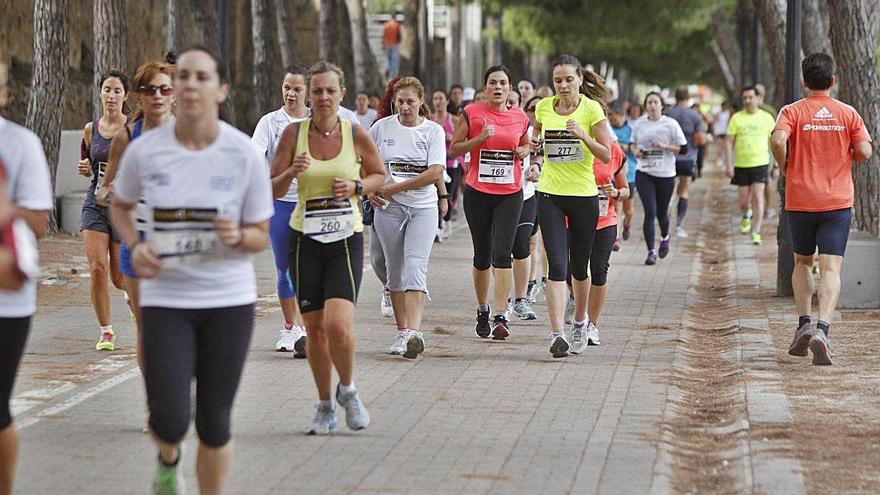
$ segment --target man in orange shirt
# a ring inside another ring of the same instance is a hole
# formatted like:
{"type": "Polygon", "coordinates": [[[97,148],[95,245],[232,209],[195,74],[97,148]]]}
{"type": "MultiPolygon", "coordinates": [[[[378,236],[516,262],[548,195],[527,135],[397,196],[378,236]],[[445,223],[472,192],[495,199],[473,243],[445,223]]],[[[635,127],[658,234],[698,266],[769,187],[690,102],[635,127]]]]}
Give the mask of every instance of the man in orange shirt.
{"type": "Polygon", "coordinates": [[[383,47],[386,53],[387,63],[386,75],[390,79],[397,77],[399,72],[400,43],[401,39],[401,24],[397,20],[402,14],[398,11],[388,20],[383,25],[383,47]]]}
{"type": "Polygon", "coordinates": [[[840,273],[850,228],[854,193],[851,170],[853,161],[864,162],[872,155],[872,144],[861,117],[852,107],[831,97],[830,90],[836,82],[833,59],[820,52],[806,57],[801,63],[806,97],[783,108],[780,112],[771,139],[772,152],[786,178],[785,208],[790,228],[795,261],[792,282],[800,322],[788,354],[805,357],[812,350],[814,365],[832,365],[829,337],[829,322],[838,302],[840,291],[840,273]],[[821,278],[818,292],[819,308],[818,321],[814,330],[811,321],[811,301],[814,290],[811,270],[817,246],[821,278]]]}

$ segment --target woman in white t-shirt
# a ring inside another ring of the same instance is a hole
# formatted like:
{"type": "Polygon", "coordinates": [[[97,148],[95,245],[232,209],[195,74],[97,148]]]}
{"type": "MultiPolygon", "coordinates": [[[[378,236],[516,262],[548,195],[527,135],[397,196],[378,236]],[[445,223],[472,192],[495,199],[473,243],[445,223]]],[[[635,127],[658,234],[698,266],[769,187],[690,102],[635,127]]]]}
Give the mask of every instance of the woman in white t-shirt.
{"type": "Polygon", "coordinates": [[[153,493],[177,493],[182,487],[179,446],[188,429],[191,416],[190,391],[193,377],[197,383],[195,423],[200,441],[198,450],[199,484],[202,492],[222,493],[232,462],[230,416],[252,334],[257,289],[252,254],[263,250],[267,244],[269,218],[273,215],[271,185],[265,159],[259,155],[247,136],[219,119],[219,106],[229,95],[220,60],[204,48],[193,48],[181,52],[175,84],[178,97],[176,118],[131,142],[122,158],[111,210],[113,223],[130,249],[134,268],[141,277],[141,305],[145,378],[150,414],[149,426],[159,451],[157,471],[153,481],[153,493]],[[152,209],[152,221],[142,241],[130,215],[141,196],[152,209]]]}
{"type": "Polygon", "coordinates": [[[378,149],[389,176],[385,185],[368,196],[374,208],[374,226],[385,259],[387,278],[398,331],[389,353],[413,359],[424,350],[424,338],[420,330],[427,286],[427,272],[430,253],[437,230],[438,206],[438,192],[434,185],[442,176],[446,161],[445,129],[429,118],[423,85],[415,77],[404,77],[394,84],[394,107],[399,113],[384,118],[374,123],[369,132],[378,149]]]}
{"type": "Polygon", "coordinates": [[[645,115],[634,123],[631,138],[630,148],[638,159],[636,178],[636,186],[645,212],[643,230],[648,252],[645,264],[655,265],[658,253],[654,250],[655,234],[654,220],[659,223],[661,234],[659,257],[664,258],[669,252],[669,229],[668,206],[674,190],[676,172],[675,155],[683,151],[687,142],[681,127],[675,120],[662,114],[663,104],[661,94],[654,92],[649,92],[644,101],[645,115]]]}

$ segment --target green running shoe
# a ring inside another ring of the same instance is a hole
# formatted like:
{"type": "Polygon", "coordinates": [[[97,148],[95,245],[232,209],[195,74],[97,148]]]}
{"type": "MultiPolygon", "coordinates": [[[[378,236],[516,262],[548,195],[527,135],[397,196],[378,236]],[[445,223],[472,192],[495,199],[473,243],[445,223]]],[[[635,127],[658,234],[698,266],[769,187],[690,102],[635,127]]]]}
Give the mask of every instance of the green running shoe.
{"type": "Polygon", "coordinates": [[[108,351],[113,351],[115,347],[115,333],[111,328],[102,332],[98,342],[97,343],[95,349],[99,351],[105,350],[108,351]]]}

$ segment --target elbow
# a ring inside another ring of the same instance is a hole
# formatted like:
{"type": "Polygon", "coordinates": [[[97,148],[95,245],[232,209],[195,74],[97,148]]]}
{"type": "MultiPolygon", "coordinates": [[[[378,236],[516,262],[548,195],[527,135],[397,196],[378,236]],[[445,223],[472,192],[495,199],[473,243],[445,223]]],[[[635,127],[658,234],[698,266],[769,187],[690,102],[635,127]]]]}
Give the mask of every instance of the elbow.
{"type": "Polygon", "coordinates": [[[858,162],[864,162],[868,160],[872,157],[873,153],[873,149],[870,143],[862,143],[855,147],[853,155],[854,160],[858,162]]]}

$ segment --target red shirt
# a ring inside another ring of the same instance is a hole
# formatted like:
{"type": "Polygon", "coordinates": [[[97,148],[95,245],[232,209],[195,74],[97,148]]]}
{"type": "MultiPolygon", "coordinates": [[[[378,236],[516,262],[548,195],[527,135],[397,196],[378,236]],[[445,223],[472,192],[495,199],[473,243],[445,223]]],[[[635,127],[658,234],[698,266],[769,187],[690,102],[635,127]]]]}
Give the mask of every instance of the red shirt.
{"type": "Polygon", "coordinates": [[[385,22],[383,26],[383,47],[398,45],[400,38],[400,23],[392,18],[385,22]]]}
{"type": "Polygon", "coordinates": [[[470,159],[466,179],[467,185],[483,193],[500,195],[514,193],[522,189],[522,179],[521,160],[515,152],[523,135],[527,132],[529,121],[525,113],[518,108],[498,112],[485,103],[473,103],[463,109],[469,124],[468,140],[478,136],[483,132],[485,123],[495,126],[495,134],[478,146],[470,150],[470,159]],[[484,159],[481,171],[481,155],[484,159]]]}
{"type": "Polygon", "coordinates": [[[853,206],[852,149],[856,144],[871,140],[865,128],[862,118],[852,107],[829,96],[812,95],[786,106],[780,111],[774,130],[784,130],[788,133],[789,156],[786,172],[786,186],[785,209],[791,211],[822,212],[848,208],[853,206]]]}
{"type": "MultiPolygon", "coordinates": [[[[597,159],[594,160],[593,169],[597,186],[605,184],[611,183],[615,176],[622,168],[625,156],[623,151],[617,142],[611,142],[611,161],[605,164],[597,159]]],[[[616,210],[616,201],[612,196],[609,201],[607,214],[603,216],[600,214],[597,225],[597,230],[612,226],[616,226],[618,222],[616,210]]],[[[600,201],[602,196],[600,190],[600,201]]],[[[600,210],[602,209],[600,203],[600,210]]]]}

